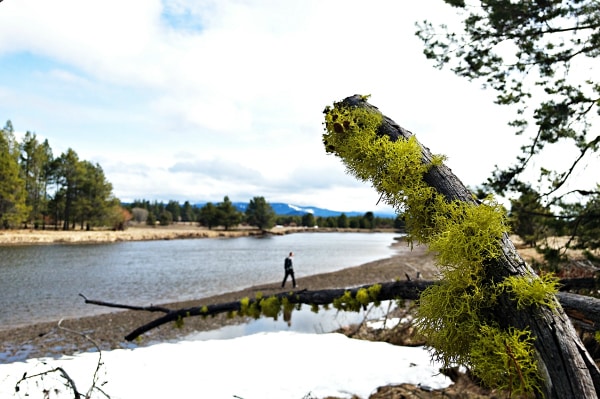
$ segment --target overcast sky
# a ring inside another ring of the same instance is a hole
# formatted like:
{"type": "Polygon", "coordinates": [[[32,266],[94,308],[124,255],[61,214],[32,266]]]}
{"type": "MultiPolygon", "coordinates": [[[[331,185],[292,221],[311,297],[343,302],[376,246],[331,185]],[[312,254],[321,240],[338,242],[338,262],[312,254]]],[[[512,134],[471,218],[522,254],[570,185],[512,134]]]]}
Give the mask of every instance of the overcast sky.
{"type": "Polygon", "coordinates": [[[447,155],[450,168],[466,185],[475,186],[487,179],[495,164],[509,165],[519,148],[507,123],[511,115],[493,104],[493,94],[444,70],[438,70],[422,55],[422,44],[414,34],[416,21],[428,19],[436,23],[452,22],[456,14],[440,0],[422,0],[417,2],[326,0],[238,0],[233,1],[152,0],[86,1],[76,0],[6,0],[0,3],[0,123],[11,120],[17,133],[34,132],[41,139],[48,139],[55,157],[72,147],[82,159],[100,163],[116,194],[123,202],[135,199],[221,202],[226,194],[233,201],[246,201],[261,195],[269,202],[281,202],[346,211],[380,211],[392,209],[383,204],[376,205],[379,197],[368,183],[362,183],[349,176],[338,158],[326,154],[322,143],[324,107],[353,94],[371,94],[370,102],[403,127],[413,132],[432,152],[447,155]]]}

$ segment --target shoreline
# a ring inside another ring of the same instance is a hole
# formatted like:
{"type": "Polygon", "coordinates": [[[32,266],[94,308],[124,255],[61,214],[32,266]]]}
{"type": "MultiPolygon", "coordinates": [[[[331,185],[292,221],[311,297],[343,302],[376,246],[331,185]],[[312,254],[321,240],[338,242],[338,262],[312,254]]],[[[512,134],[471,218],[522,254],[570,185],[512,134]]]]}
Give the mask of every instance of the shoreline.
{"type": "MultiPolygon", "coordinates": [[[[182,328],[177,328],[172,324],[164,325],[149,332],[134,342],[125,342],[124,337],[136,328],[162,316],[162,314],[131,310],[113,309],[101,314],[63,320],[61,325],[65,330],[58,327],[58,321],[37,323],[29,325],[0,330],[0,340],[2,347],[0,354],[0,364],[26,360],[32,358],[55,357],[96,350],[96,345],[102,350],[142,347],[159,342],[166,342],[181,339],[192,333],[213,330],[226,326],[245,323],[250,319],[241,317],[229,318],[224,314],[211,317],[194,317],[186,318],[182,328]]],[[[331,288],[342,288],[406,278],[406,274],[414,278],[419,271],[424,279],[435,278],[437,271],[433,262],[433,255],[423,246],[410,247],[403,239],[393,243],[396,253],[390,257],[332,272],[296,278],[300,289],[316,290],[331,288]]],[[[245,297],[255,297],[258,293],[269,295],[284,291],[277,281],[195,300],[153,305],[176,309],[237,301],[245,297]]],[[[144,307],[149,304],[136,304],[144,307]]]]}
{"type": "Polygon", "coordinates": [[[111,243],[129,241],[169,240],[176,239],[231,238],[263,234],[260,230],[254,229],[220,230],[188,225],[179,225],[177,226],[133,226],[121,231],[105,230],[60,230],[48,229],[42,230],[24,229],[0,230],[0,246],[39,245],[66,244],[90,244],[111,243]]]}
{"type": "Polygon", "coordinates": [[[236,229],[226,230],[219,228],[210,229],[190,224],[178,224],[167,226],[132,226],[120,231],[106,230],[61,230],[47,229],[43,230],[23,229],[0,230],[0,248],[4,246],[37,245],[68,244],[92,244],[111,243],[129,241],[140,241],[186,239],[221,238],[233,238],[250,236],[273,235],[281,235],[297,233],[330,232],[359,232],[363,233],[374,232],[396,232],[396,229],[378,229],[372,230],[360,229],[289,227],[274,227],[266,232],[256,228],[242,226],[236,229]]]}

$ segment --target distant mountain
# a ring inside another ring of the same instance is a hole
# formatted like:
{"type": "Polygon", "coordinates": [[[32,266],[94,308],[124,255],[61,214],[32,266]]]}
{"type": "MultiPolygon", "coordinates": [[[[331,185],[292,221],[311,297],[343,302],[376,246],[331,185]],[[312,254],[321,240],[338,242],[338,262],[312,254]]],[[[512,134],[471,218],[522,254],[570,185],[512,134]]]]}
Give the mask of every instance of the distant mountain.
{"type": "MultiPolygon", "coordinates": [[[[315,207],[307,206],[301,206],[285,203],[269,203],[277,215],[301,216],[307,213],[311,213],[316,217],[335,217],[340,216],[343,212],[347,217],[363,216],[366,212],[347,212],[337,211],[315,207]]],[[[231,202],[240,212],[245,212],[249,202],[231,202]]],[[[394,218],[397,216],[393,213],[373,212],[376,217],[389,218],[394,218]]],[[[205,205],[205,203],[197,203],[196,206],[201,207],[205,205]]]]}

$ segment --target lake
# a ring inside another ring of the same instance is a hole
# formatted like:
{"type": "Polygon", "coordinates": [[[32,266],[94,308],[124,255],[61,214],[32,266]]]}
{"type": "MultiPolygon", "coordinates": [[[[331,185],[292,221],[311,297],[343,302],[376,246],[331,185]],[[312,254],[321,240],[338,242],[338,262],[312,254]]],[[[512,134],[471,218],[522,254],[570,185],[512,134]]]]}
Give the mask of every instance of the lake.
{"type": "Polygon", "coordinates": [[[315,233],[290,234],[281,236],[145,241],[101,244],[8,246],[0,249],[0,328],[110,312],[115,310],[85,304],[79,293],[91,299],[142,306],[202,298],[223,292],[234,291],[256,285],[281,281],[283,274],[283,260],[291,250],[295,254],[294,267],[297,278],[310,275],[335,271],[391,256],[395,252],[391,246],[401,234],[395,233],[315,233]]]}

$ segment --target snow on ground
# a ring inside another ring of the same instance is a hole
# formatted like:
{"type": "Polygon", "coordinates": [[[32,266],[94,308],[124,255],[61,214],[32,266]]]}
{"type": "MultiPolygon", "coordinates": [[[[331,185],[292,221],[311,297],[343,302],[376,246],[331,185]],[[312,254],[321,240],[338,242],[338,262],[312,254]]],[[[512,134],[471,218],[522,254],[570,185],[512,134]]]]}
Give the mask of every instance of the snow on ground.
{"type": "MultiPolygon", "coordinates": [[[[186,340],[173,343],[163,343],[141,348],[106,351],[101,353],[102,365],[98,374],[97,385],[112,399],[182,398],[241,399],[283,399],[322,398],[328,396],[350,398],[353,394],[365,399],[378,387],[390,384],[411,383],[437,389],[449,386],[452,381],[439,373],[440,365],[432,362],[429,354],[423,347],[402,347],[380,342],[356,340],[337,333],[320,334],[281,331],[258,333],[230,339],[186,340]]],[[[74,380],[79,392],[86,393],[91,386],[99,355],[98,353],[86,353],[57,359],[37,359],[0,365],[0,398],[44,398],[43,389],[49,390],[48,398],[73,398],[73,394],[65,388],[63,379],[56,372],[42,379],[34,378],[21,383],[19,392],[15,392],[15,386],[24,373],[31,375],[60,367],[74,380]]],[[[92,398],[104,398],[102,393],[94,390],[92,398]]]]}

